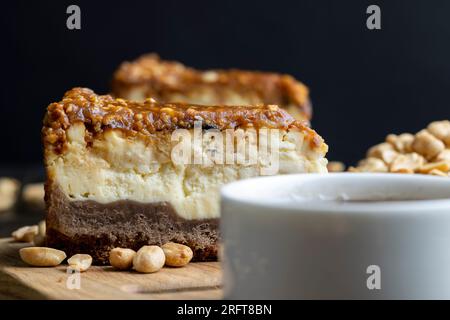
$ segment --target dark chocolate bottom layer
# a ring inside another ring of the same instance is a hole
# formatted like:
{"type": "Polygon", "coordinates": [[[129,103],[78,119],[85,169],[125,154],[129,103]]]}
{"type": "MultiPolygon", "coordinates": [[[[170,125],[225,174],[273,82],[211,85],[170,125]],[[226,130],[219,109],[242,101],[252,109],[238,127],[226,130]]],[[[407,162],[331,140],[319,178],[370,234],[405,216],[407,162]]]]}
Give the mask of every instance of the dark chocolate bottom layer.
{"type": "Polygon", "coordinates": [[[161,245],[170,241],[187,245],[194,251],[194,261],[217,260],[219,230],[218,225],[219,219],[209,219],[189,220],[179,217],[169,203],[142,203],[126,200],[103,204],[93,201],[71,201],[57,188],[48,188],[46,197],[47,205],[47,246],[65,251],[68,256],[79,253],[91,254],[95,264],[109,264],[109,251],[115,247],[130,248],[136,250],[145,245],[161,245]]]}

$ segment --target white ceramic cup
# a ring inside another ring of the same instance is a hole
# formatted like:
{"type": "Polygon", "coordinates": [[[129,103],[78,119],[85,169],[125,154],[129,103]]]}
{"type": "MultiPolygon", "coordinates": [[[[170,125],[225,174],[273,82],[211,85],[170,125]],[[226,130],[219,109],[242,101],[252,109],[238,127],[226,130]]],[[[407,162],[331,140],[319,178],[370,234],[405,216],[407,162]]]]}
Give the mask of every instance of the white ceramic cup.
{"type": "Polygon", "coordinates": [[[221,225],[224,242],[224,275],[225,297],[232,299],[450,299],[450,178],[419,175],[345,173],[331,174],[302,174],[257,178],[235,182],[222,188],[221,225]]]}

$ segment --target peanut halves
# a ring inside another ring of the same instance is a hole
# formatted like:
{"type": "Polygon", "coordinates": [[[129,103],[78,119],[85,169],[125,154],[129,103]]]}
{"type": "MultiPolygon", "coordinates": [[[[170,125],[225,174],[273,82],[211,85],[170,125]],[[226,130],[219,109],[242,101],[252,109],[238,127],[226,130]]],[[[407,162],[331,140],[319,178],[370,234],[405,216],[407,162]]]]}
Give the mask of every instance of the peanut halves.
{"type": "Polygon", "coordinates": [[[191,260],[193,256],[193,251],[189,247],[184,245],[171,242],[168,242],[162,246],[165,256],[166,261],[165,262],[166,266],[177,267],[181,267],[187,265],[191,260]]]}
{"type": "Polygon", "coordinates": [[[115,248],[110,251],[109,256],[109,261],[111,265],[112,266],[117,269],[122,270],[126,270],[130,269],[133,265],[133,260],[136,254],[135,250],[124,248],[115,248]]]}
{"type": "Polygon", "coordinates": [[[12,233],[12,237],[13,237],[15,241],[24,242],[31,242],[33,241],[35,236],[39,234],[39,229],[37,225],[32,225],[34,226],[25,226],[18,229],[12,233]]]}
{"type": "Polygon", "coordinates": [[[426,130],[422,130],[416,134],[415,138],[412,145],[413,150],[419,154],[423,155],[428,161],[432,159],[445,149],[445,144],[440,140],[431,134],[426,130]]]}
{"type": "Polygon", "coordinates": [[[136,271],[144,273],[151,273],[159,271],[163,267],[165,263],[165,258],[164,251],[158,246],[151,245],[153,246],[144,246],[140,249],[137,252],[133,259],[133,266],[136,271]]]}
{"type": "Polygon", "coordinates": [[[45,220],[41,221],[40,221],[38,225],[38,234],[34,237],[33,242],[35,246],[42,246],[45,244],[46,228],[46,224],[45,220]]]}
{"type": "Polygon", "coordinates": [[[51,248],[45,247],[27,247],[19,250],[20,258],[26,263],[32,266],[41,267],[53,267],[58,265],[66,258],[66,254],[63,251],[51,248]]]}
{"type": "Polygon", "coordinates": [[[87,254],[76,254],[67,260],[67,262],[70,268],[80,272],[84,272],[84,271],[88,270],[91,265],[93,260],[91,256],[87,254]]]}

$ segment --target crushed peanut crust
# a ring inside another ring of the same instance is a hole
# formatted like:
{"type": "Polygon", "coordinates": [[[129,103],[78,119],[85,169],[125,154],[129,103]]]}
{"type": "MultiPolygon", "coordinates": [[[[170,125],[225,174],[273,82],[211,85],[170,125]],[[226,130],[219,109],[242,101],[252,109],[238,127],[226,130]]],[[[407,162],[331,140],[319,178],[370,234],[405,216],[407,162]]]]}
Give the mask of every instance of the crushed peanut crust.
{"type": "Polygon", "coordinates": [[[85,88],[74,88],[66,93],[60,102],[51,103],[48,107],[42,131],[44,147],[52,146],[54,151],[62,153],[66,140],[66,130],[74,123],[83,122],[88,132],[87,137],[92,140],[97,135],[108,129],[120,129],[130,135],[140,134],[149,136],[156,132],[165,130],[172,131],[179,128],[193,128],[196,121],[200,121],[204,129],[213,128],[221,130],[243,128],[261,128],[297,130],[303,132],[312,149],[328,149],[322,138],[314,131],[301,122],[296,120],[285,111],[276,105],[244,106],[206,106],[178,103],[158,103],[151,99],[142,102],[128,101],[107,95],[97,95],[92,90],[85,88]]]}
{"type": "Polygon", "coordinates": [[[187,93],[196,88],[207,86],[214,89],[218,97],[225,94],[223,89],[227,88],[244,94],[251,93],[257,95],[264,104],[276,104],[282,107],[289,105],[297,106],[299,111],[307,120],[311,120],[312,110],[309,98],[309,89],[290,75],[255,71],[245,71],[236,69],[224,70],[214,70],[202,71],[187,67],[178,62],[161,60],[157,54],[148,54],[142,56],[134,61],[122,63],[114,75],[112,83],[113,93],[118,96],[126,89],[142,85],[146,85],[147,96],[162,101],[173,93],[187,93]]]}

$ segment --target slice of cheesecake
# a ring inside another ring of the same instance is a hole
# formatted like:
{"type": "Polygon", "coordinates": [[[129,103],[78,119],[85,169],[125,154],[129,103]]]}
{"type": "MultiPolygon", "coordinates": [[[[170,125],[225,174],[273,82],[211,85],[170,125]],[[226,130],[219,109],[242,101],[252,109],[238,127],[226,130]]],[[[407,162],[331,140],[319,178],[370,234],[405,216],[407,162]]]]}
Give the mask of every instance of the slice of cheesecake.
{"type": "Polygon", "coordinates": [[[124,62],[114,74],[112,85],[113,93],[116,97],[141,101],[150,97],[159,101],[170,102],[179,102],[209,105],[240,105],[275,104],[285,109],[296,119],[310,121],[312,110],[309,98],[309,92],[307,87],[289,75],[263,72],[236,70],[214,70],[202,71],[187,67],[178,62],[161,60],[156,54],[147,54],[131,62],[124,62]]]}
{"type": "Polygon", "coordinates": [[[101,96],[88,89],[76,88],[67,92],[61,101],[49,104],[42,129],[46,169],[47,245],[64,250],[69,256],[76,253],[87,253],[92,255],[96,263],[107,264],[109,251],[115,247],[138,249],[143,245],[154,244],[160,245],[170,241],[186,244],[193,249],[195,260],[211,260],[217,257],[219,210],[219,189],[223,184],[240,179],[266,174],[306,172],[326,172],[327,161],[324,157],[328,147],[319,135],[276,106],[234,107],[216,107],[185,104],[161,104],[149,99],[143,102],[133,102],[114,98],[108,95],[101,96]]]}

